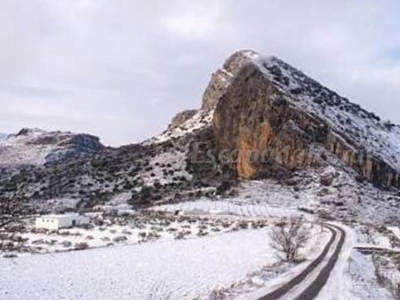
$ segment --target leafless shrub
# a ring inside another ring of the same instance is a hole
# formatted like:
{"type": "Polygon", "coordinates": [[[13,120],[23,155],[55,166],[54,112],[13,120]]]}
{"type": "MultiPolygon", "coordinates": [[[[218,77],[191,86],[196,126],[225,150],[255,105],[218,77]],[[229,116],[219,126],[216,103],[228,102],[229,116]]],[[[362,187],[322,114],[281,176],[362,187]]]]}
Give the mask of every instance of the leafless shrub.
{"type": "Polygon", "coordinates": [[[74,250],[84,250],[89,248],[89,245],[87,243],[83,242],[79,243],[76,243],[74,247],[74,250]]]}
{"type": "Polygon", "coordinates": [[[128,239],[126,236],[117,236],[119,237],[115,237],[113,240],[113,242],[118,243],[126,242],[128,239]]]}
{"type": "Polygon", "coordinates": [[[7,258],[16,258],[17,256],[17,254],[6,254],[2,257],[7,258]]]}
{"type": "Polygon", "coordinates": [[[365,233],[367,243],[374,245],[376,244],[375,239],[374,241],[373,230],[368,226],[364,228],[364,235],[365,233]]]}
{"type": "Polygon", "coordinates": [[[209,300],[223,300],[227,299],[227,290],[225,289],[216,289],[218,290],[213,290],[209,296],[209,300]]]}
{"type": "Polygon", "coordinates": [[[309,240],[310,236],[309,231],[305,227],[305,223],[303,217],[292,217],[289,219],[285,219],[280,223],[275,226],[270,233],[271,245],[272,248],[278,251],[281,259],[292,263],[300,260],[299,254],[299,250],[304,247],[305,243],[309,240]]]}
{"type": "Polygon", "coordinates": [[[318,209],[318,217],[321,219],[330,221],[334,220],[334,218],[332,214],[332,213],[324,209],[320,209],[319,211],[318,209]]]}
{"type": "Polygon", "coordinates": [[[64,241],[60,244],[65,248],[68,248],[72,246],[72,243],[69,241],[64,241]]]}

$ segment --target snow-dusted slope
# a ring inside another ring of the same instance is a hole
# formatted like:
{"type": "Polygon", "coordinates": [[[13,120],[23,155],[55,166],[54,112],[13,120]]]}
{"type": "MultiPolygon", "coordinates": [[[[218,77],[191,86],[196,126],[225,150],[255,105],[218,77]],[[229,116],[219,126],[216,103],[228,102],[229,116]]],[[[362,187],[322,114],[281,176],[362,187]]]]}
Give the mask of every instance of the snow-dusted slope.
{"type": "Polygon", "coordinates": [[[194,134],[199,131],[211,125],[213,111],[200,110],[186,121],[179,126],[167,130],[143,143],[147,144],[156,143],[161,143],[173,139],[181,138],[189,134],[194,134]]]}
{"type": "Polygon", "coordinates": [[[290,99],[292,103],[311,114],[319,117],[326,121],[331,126],[333,131],[337,133],[347,141],[351,141],[360,150],[369,152],[384,161],[394,169],[400,172],[400,127],[389,122],[383,122],[379,117],[372,113],[367,111],[356,104],[352,103],[347,99],[330,90],[308,76],[279,59],[275,57],[269,57],[260,55],[252,51],[243,51],[243,55],[250,61],[254,62],[265,75],[270,80],[290,99]]]}
{"type": "Polygon", "coordinates": [[[400,174],[400,127],[388,121],[383,121],[373,113],[367,111],[360,106],[339,95],[278,58],[271,56],[263,56],[252,50],[245,50],[234,53],[213,75],[203,97],[201,109],[192,117],[181,125],[171,130],[167,130],[160,135],[147,142],[161,142],[190,134],[211,125],[215,116],[214,111],[221,98],[225,96],[229,87],[235,84],[235,80],[241,75],[240,71],[248,64],[254,64],[281,93],[293,105],[299,110],[326,123],[331,129],[334,135],[350,148],[364,156],[370,155],[377,159],[382,161],[400,174]]]}
{"type": "Polygon", "coordinates": [[[55,161],[67,156],[78,156],[93,153],[102,149],[103,147],[100,143],[98,138],[93,136],[80,134],[78,135],[67,132],[48,132],[38,129],[22,129],[19,133],[10,135],[6,138],[0,141],[0,165],[40,165],[48,162],[55,161]]]}

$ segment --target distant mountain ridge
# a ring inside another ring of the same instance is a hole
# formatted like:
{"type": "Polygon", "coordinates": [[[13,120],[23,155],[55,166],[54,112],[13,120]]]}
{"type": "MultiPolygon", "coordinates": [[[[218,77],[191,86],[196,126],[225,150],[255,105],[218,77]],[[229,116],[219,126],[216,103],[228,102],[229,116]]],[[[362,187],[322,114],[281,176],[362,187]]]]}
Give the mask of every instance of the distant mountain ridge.
{"type": "Polygon", "coordinates": [[[68,157],[74,158],[82,156],[90,155],[103,150],[105,147],[100,143],[99,138],[85,134],[74,134],[70,132],[49,132],[38,129],[23,128],[16,134],[11,134],[0,140],[0,164],[19,165],[41,165],[45,163],[53,162],[68,157]]]}

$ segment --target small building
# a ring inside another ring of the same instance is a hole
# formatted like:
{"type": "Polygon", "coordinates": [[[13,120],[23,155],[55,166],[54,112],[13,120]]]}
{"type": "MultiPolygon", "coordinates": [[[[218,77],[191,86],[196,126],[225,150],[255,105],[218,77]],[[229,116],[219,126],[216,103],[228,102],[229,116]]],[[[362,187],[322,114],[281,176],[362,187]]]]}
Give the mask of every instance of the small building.
{"type": "Polygon", "coordinates": [[[35,227],[38,229],[42,228],[52,230],[57,230],[63,228],[67,228],[87,224],[89,223],[89,218],[83,215],[75,213],[69,214],[61,214],[57,215],[55,214],[49,215],[45,215],[37,217],[35,223],[35,227]]]}

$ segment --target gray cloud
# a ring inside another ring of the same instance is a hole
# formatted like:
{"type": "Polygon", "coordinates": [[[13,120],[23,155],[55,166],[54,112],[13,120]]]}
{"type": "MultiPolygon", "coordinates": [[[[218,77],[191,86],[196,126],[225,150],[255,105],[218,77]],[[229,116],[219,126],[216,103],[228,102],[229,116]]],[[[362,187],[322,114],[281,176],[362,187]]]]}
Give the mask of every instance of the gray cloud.
{"type": "Polygon", "coordinates": [[[265,54],[278,56],[345,96],[386,118],[399,122],[400,66],[400,23],[398,19],[400,5],[399,1],[311,1],[213,0],[193,1],[63,0],[30,0],[19,6],[13,0],[5,0],[0,3],[0,109],[0,132],[15,132],[24,126],[87,132],[99,135],[105,143],[116,145],[140,141],[163,130],[172,116],[182,109],[199,107],[202,94],[211,74],[233,51],[250,48],[265,54]]]}

